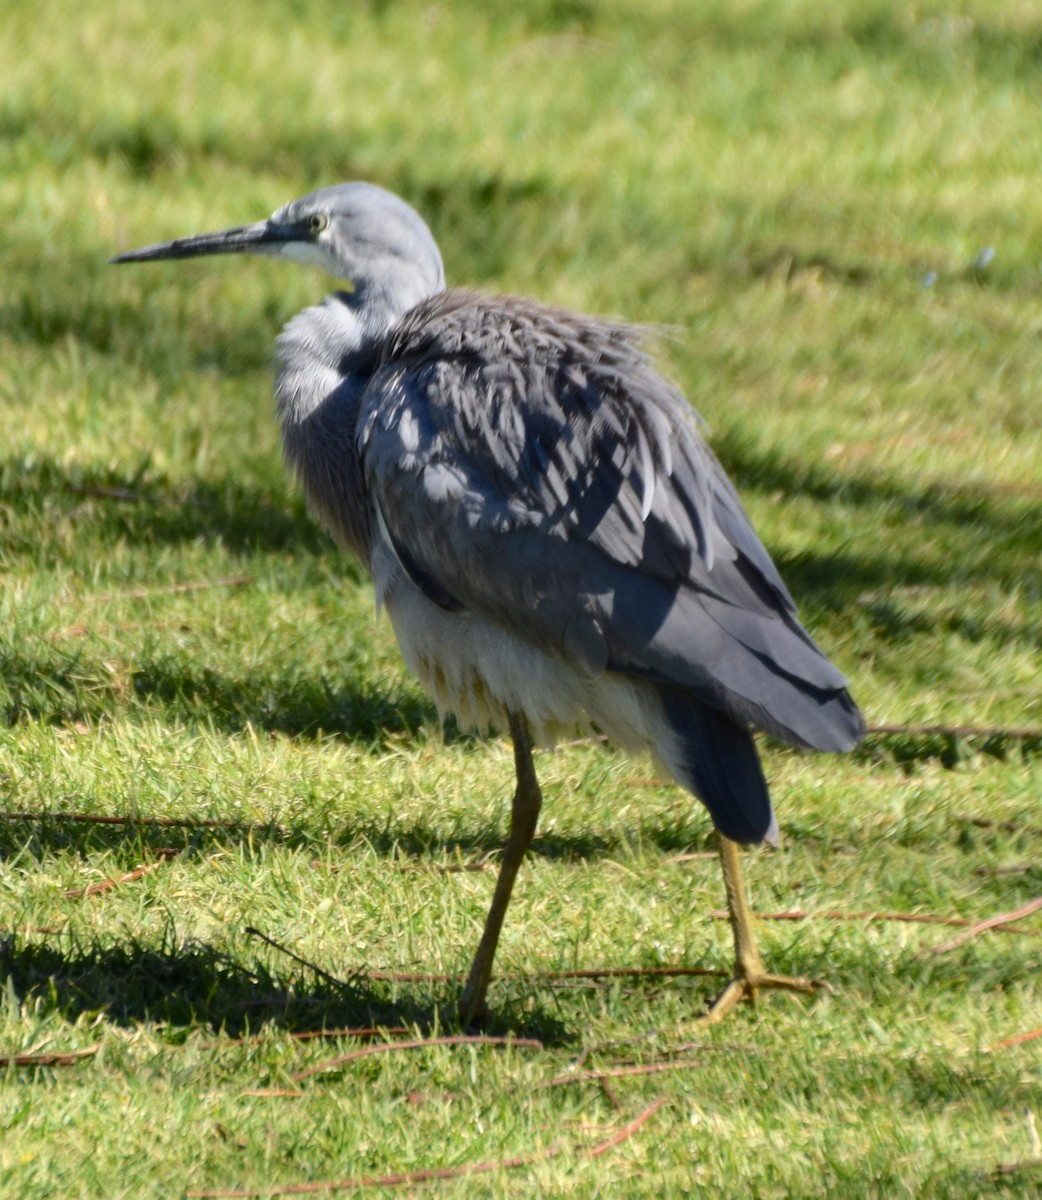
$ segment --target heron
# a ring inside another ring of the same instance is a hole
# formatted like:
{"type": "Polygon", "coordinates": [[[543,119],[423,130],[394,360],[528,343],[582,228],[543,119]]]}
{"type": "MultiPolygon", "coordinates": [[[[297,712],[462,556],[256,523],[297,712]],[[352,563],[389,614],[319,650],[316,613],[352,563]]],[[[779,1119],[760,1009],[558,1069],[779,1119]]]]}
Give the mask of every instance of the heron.
{"type": "Polygon", "coordinates": [[[686,398],[654,365],[644,329],[518,298],[447,288],[442,257],[428,225],[404,199],[370,182],[351,182],[314,191],[253,224],[154,244],[111,259],[123,263],[237,253],[279,257],[323,269],[345,286],[289,320],[275,343],[275,405],[285,459],[314,513],[340,547],[367,567],[406,664],[444,715],[453,714],[462,729],[510,731],[517,784],[490,908],[457,1009],[465,1026],[484,1021],[494,958],[518,871],[535,834],[542,800],[532,752],[578,730],[598,732],[626,752],[650,752],[661,771],[703,803],[716,828],[734,947],[734,973],[703,1019],[713,1021],[766,988],[810,994],[821,981],[769,973],[759,951],[742,876],[739,845],[778,841],[778,828],[753,734],[757,729],[796,747],[841,752],[855,747],[866,727],[843,676],[802,627],[790,595],[686,398]]]}

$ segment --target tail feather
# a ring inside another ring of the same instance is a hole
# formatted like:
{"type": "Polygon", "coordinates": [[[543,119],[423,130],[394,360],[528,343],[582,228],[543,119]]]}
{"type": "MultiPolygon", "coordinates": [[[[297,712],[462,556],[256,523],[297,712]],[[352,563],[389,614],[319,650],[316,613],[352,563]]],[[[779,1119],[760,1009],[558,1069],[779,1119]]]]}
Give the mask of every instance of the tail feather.
{"type": "Polygon", "coordinates": [[[665,718],[671,734],[671,745],[659,745],[659,756],[678,782],[690,790],[706,805],[718,830],[725,836],[739,843],[777,842],[778,832],[767,784],[751,732],[723,712],[704,704],[684,690],[662,687],[660,691],[665,718]]]}

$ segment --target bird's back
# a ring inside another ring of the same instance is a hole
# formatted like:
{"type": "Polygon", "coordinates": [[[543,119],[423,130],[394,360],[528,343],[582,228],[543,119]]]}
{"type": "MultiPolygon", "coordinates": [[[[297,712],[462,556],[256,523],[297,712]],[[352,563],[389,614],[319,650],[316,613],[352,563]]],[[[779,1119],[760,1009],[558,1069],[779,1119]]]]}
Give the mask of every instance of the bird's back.
{"type": "Polygon", "coordinates": [[[772,830],[770,804],[748,729],[762,728],[796,745],[843,750],[856,742],[863,726],[842,677],[799,624],[791,598],[683,397],[654,370],[636,329],[522,301],[457,291],[436,294],[410,310],[372,351],[370,376],[351,382],[352,421],[377,594],[386,603],[408,663],[440,703],[467,723],[503,725],[506,711],[520,711],[547,738],[591,721],[627,747],[649,746],[675,777],[702,797],[725,833],[744,841],[758,841],[772,830]]]}
{"type": "MultiPolygon", "coordinates": [[[[776,667],[776,675],[829,693],[846,683],[817,648],[796,619],[794,604],[684,398],[655,371],[639,345],[639,331],[524,302],[453,292],[433,297],[410,312],[389,336],[361,407],[359,432],[368,483],[402,552],[459,604],[528,630],[533,639],[564,652],[563,638],[577,636],[589,666],[661,676],[663,682],[713,685],[744,694],[738,659],[776,667]],[[704,627],[701,648],[677,626],[684,618],[704,627]],[[529,570],[527,587],[517,586],[521,569],[529,570]]],[[[768,705],[759,724],[773,725],[768,697],[761,691],[745,699],[768,705]]]]}

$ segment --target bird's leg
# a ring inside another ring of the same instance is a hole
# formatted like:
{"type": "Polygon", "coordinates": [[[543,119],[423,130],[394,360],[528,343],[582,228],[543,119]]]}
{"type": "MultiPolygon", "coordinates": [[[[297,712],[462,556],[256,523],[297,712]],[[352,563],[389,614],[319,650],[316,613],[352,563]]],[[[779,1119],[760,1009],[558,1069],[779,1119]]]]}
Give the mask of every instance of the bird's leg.
{"type": "Polygon", "coordinates": [[[712,1024],[723,1018],[737,1002],[745,999],[755,1004],[759,989],[776,989],[808,994],[828,986],[825,981],[775,975],[765,972],[757,944],[743,880],[738,845],[718,832],[720,854],[730,921],[734,938],[735,956],[735,976],[712,1004],[701,1023],[712,1024]]]}
{"type": "Polygon", "coordinates": [[[509,719],[511,735],[513,740],[517,783],[512,808],[510,831],[503,853],[495,890],[484,928],[459,1005],[460,1021],[466,1027],[481,1022],[485,1015],[485,999],[501,929],[518,870],[534,835],[541,806],[542,798],[533,762],[527,724],[522,716],[511,713],[509,719]]]}

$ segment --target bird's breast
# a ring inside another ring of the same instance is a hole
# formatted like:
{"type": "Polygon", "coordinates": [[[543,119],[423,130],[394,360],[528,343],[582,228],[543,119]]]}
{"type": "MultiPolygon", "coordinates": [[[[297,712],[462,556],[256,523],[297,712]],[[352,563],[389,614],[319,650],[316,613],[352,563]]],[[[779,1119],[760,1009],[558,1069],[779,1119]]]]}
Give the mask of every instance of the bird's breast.
{"type": "Polygon", "coordinates": [[[275,393],[284,457],[303,489],[312,511],[338,544],[368,566],[369,555],[368,503],[363,471],[355,442],[360,401],[371,376],[372,356],[361,343],[357,321],[341,297],[334,296],[291,319],[277,340],[275,393]]]}

